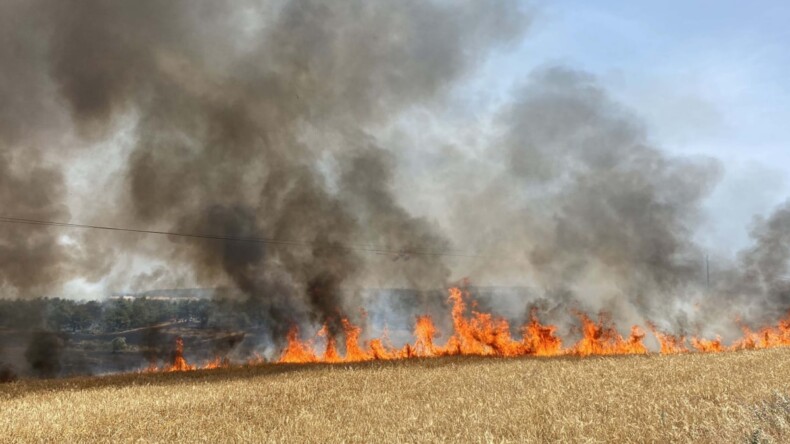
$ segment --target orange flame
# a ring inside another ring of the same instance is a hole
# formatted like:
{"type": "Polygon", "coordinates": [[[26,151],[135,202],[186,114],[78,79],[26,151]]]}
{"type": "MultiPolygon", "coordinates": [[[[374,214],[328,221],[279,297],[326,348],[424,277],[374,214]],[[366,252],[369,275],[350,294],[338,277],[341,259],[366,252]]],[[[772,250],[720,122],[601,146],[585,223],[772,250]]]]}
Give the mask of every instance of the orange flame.
{"type": "Polygon", "coordinates": [[[171,362],[161,367],[157,366],[157,362],[151,362],[147,368],[142,371],[146,373],[167,372],[174,372],[191,371],[201,369],[210,369],[227,368],[233,366],[228,358],[217,357],[201,366],[192,365],[185,359],[183,354],[184,346],[183,338],[177,337],[175,341],[175,347],[172,353],[172,357],[171,362]]]}
{"type": "Polygon", "coordinates": [[[532,354],[536,356],[554,356],[560,354],[562,349],[562,340],[555,335],[557,327],[550,325],[542,325],[537,318],[537,308],[531,309],[530,322],[522,327],[523,342],[525,347],[524,350],[526,354],[532,354]]]}
{"type": "Polygon", "coordinates": [[[185,371],[194,370],[194,366],[190,365],[183,356],[183,339],[180,337],[176,337],[176,346],[173,355],[172,363],[163,370],[166,371],[185,371]]]}
{"type": "Polygon", "coordinates": [[[304,343],[299,340],[299,333],[298,328],[294,324],[290,329],[287,335],[287,345],[279,361],[282,363],[302,363],[317,362],[318,359],[312,350],[312,344],[308,343],[304,343]]]}
{"type": "Polygon", "coordinates": [[[703,338],[693,337],[690,340],[693,348],[700,352],[706,352],[715,353],[725,351],[725,348],[722,343],[721,338],[717,336],[716,339],[708,340],[703,338]]]}
{"type": "Polygon", "coordinates": [[[579,313],[578,315],[582,323],[583,338],[575,345],[571,352],[580,356],[599,355],[615,355],[638,354],[646,354],[647,350],[642,341],[644,337],[644,333],[637,326],[633,326],[631,330],[631,334],[627,340],[620,335],[614,326],[605,315],[601,315],[597,323],[593,321],[585,314],[579,313]]]}
{"type": "MultiPolygon", "coordinates": [[[[511,328],[508,322],[491,314],[472,310],[469,314],[465,298],[469,295],[459,288],[450,288],[448,301],[451,305],[452,333],[442,346],[435,341],[440,335],[432,318],[426,315],[417,317],[414,327],[414,342],[397,349],[387,345],[381,337],[361,342],[362,329],[345,318],[341,319],[346,351],[344,356],[339,355],[335,338],[329,333],[325,325],[317,335],[326,338],[326,352],[318,358],[313,351],[312,341],[300,341],[296,328],[289,333],[287,346],[278,362],[350,362],[458,355],[499,356],[505,357],[574,355],[579,356],[648,354],[650,350],[644,345],[645,332],[638,326],[632,326],[628,337],[623,337],[607,316],[601,315],[596,322],[584,313],[577,313],[581,326],[582,339],[566,349],[557,334],[557,326],[540,324],[535,308],[531,311],[530,320],[520,328],[521,340],[511,337],[511,328]]],[[[713,353],[733,350],[790,346],[790,314],[775,327],[767,327],[755,332],[743,326],[744,338],[726,347],[720,338],[710,340],[696,337],[677,336],[660,331],[650,322],[648,326],[658,342],[661,354],[672,354],[690,352],[687,341],[695,351],[713,353]]]]}
{"type": "Polygon", "coordinates": [[[437,330],[430,316],[418,316],[415,324],[414,335],[416,338],[415,344],[412,348],[414,351],[414,356],[430,357],[438,355],[439,351],[434,345],[434,339],[437,335],[437,330]]]}
{"type": "MultiPolygon", "coordinates": [[[[623,338],[608,316],[601,314],[596,322],[584,313],[575,313],[581,324],[581,339],[567,349],[557,334],[557,326],[541,324],[536,309],[531,310],[529,321],[520,327],[521,339],[512,337],[510,325],[506,319],[476,310],[476,304],[472,302],[472,310],[467,310],[469,294],[459,288],[450,288],[448,301],[451,305],[452,332],[442,346],[436,340],[441,336],[432,318],[427,315],[417,316],[413,331],[414,341],[399,348],[393,347],[386,338],[386,332],[382,337],[363,340],[363,329],[346,318],[340,318],[341,332],[332,332],[326,322],[315,336],[325,344],[323,354],[316,354],[314,339],[301,340],[298,328],[294,326],[287,332],[286,345],[276,362],[283,363],[333,363],[465,355],[513,357],[520,356],[551,356],[570,355],[581,356],[649,354],[644,342],[645,333],[639,326],[632,326],[628,337],[623,338]],[[338,337],[343,334],[344,355],[338,348],[338,337]]],[[[693,351],[709,353],[749,349],[763,349],[790,345],[790,312],[787,317],[774,326],[763,327],[755,332],[742,324],[743,337],[729,346],[724,345],[720,337],[713,339],[675,335],[660,331],[651,323],[647,324],[659,344],[661,354],[673,354],[693,351]]],[[[171,362],[159,369],[154,362],[146,371],[183,371],[231,367],[231,362],[226,358],[217,358],[201,366],[190,365],[183,356],[183,339],[178,336],[171,362]]],[[[266,360],[257,355],[247,361],[248,366],[262,363],[266,360]]]]}
{"type": "Polygon", "coordinates": [[[658,330],[655,324],[649,323],[648,325],[659,343],[660,349],[660,353],[664,355],[671,354],[684,353],[689,351],[685,344],[686,340],[685,336],[672,335],[658,330]]]}

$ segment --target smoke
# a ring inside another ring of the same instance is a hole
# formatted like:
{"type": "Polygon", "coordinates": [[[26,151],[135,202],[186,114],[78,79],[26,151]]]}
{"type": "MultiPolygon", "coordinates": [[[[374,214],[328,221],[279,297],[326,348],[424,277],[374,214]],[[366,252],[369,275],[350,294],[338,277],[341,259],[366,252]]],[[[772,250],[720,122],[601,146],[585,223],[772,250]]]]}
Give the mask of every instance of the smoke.
{"type": "MultiPolygon", "coordinates": [[[[450,244],[435,224],[412,216],[400,204],[392,184],[393,156],[376,142],[375,128],[398,119],[404,111],[439,98],[495,47],[517,40],[530,22],[516,1],[476,2],[413,1],[395,2],[346,1],[330,3],[307,0],[280,2],[153,1],[123,2],[41,0],[33,8],[22,2],[6,3],[6,32],[18,29],[24,56],[4,80],[4,104],[18,102],[18,91],[36,93],[45,85],[59,100],[28,112],[52,117],[26,122],[11,110],[13,128],[3,128],[5,144],[0,163],[4,210],[15,216],[49,220],[68,220],[66,169],[69,163],[57,164],[58,155],[44,152],[40,159],[28,156],[29,165],[10,165],[17,144],[36,141],[28,137],[52,121],[62,122],[73,139],[87,145],[110,138],[123,122],[132,121],[131,148],[119,151],[114,198],[95,199],[109,205],[96,208],[88,197],[79,212],[120,224],[236,238],[273,238],[293,241],[292,245],[184,239],[151,242],[105,234],[72,234],[65,246],[55,231],[38,230],[32,238],[29,227],[3,227],[5,257],[14,261],[0,266],[3,285],[27,294],[38,284],[54,290],[66,280],[89,275],[100,280],[115,259],[137,251],[178,268],[186,264],[193,279],[200,285],[233,285],[243,309],[256,312],[278,338],[292,322],[329,322],[332,327],[353,308],[363,281],[384,267],[393,281],[425,288],[444,287],[451,274],[440,256],[417,256],[400,270],[381,259],[368,264],[351,245],[373,245],[390,250],[441,249],[450,244]],[[79,245],[77,253],[90,258],[101,257],[97,264],[79,262],[70,244],[79,245]],[[27,26],[20,16],[40,24],[38,32],[20,29],[27,26]]],[[[3,58],[18,63],[19,46],[2,48],[3,58]]]]}
{"type": "Polygon", "coordinates": [[[754,244],[739,253],[736,263],[717,271],[716,293],[726,304],[711,304],[708,316],[722,315],[725,307],[737,307],[740,320],[747,323],[759,323],[770,322],[790,308],[790,281],[788,274],[790,263],[790,203],[785,202],[767,217],[756,217],[750,234],[754,244]]]}
{"type": "Polygon", "coordinates": [[[788,267],[790,263],[790,203],[785,203],[766,219],[758,219],[752,232],[752,236],[756,243],[753,247],[742,253],[743,272],[749,285],[756,285],[759,289],[756,293],[768,293],[771,297],[771,301],[774,305],[773,309],[786,307],[790,301],[788,297],[788,267]]]}
{"type": "MultiPolygon", "coordinates": [[[[51,233],[32,231],[27,227],[9,226],[3,228],[0,249],[0,288],[8,292],[15,290],[26,292],[34,292],[53,289],[60,281],[59,277],[68,271],[68,251],[51,233]]],[[[23,217],[38,218],[47,220],[68,218],[68,209],[60,203],[65,193],[62,174],[55,169],[40,165],[28,155],[18,155],[8,152],[0,152],[0,207],[9,214],[19,214],[23,217]]]]}
{"type": "Polygon", "coordinates": [[[607,97],[588,75],[564,68],[550,68],[535,73],[504,117],[506,131],[503,139],[508,171],[540,231],[529,236],[535,240],[526,252],[538,283],[552,291],[571,290],[588,304],[603,300],[595,309],[617,310],[621,316],[631,311],[647,318],[667,319],[678,302],[698,288],[703,275],[704,255],[692,238],[701,216],[700,205],[720,175],[720,165],[712,159],[669,156],[651,144],[638,120],[607,97]]]}
{"type": "MultiPolygon", "coordinates": [[[[654,320],[671,329],[690,327],[680,322],[696,301],[704,299],[705,254],[693,238],[704,216],[700,207],[722,173],[721,165],[715,159],[671,156],[653,144],[635,113],[613,101],[591,75],[565,67],[543,67],[532,73],[492,118],[491,132],[471,155],[454,157],[437,169],[442,181],[440,188],[449,191],[446,225],[451,239],[460,239],[480,256],[459,267],[476,282],[488,285],[518,285],[531,287],[532,299],[528,304],[542,307],[553,321],[567,322],[571,309],[588,312],[609,311],[617,324],[624,325],[654,320]]],[[[513,309],[529,314],[524,305],[513,309]]]]}
{"type": "Polygon", "coordinates": [[[0,5],[0,206],[4,215],[66,222],[74,212],[100,223],[238,238],[275,239],[279,242],[247,242],[170,237],[153,239],[114,233],[75,233],[0,224],[0,290],[4,295],[48,295],[73,278],[137,288],[174,282],[174,286],[228,287],[240,310],[260,318],[270,337],[281,340],[290,325],[325,323],[335,332],[342,316],[356,316],[364,288],[385,286],[417,289],[417,306],[430,310],[443,304],[429,292],[463,276],[492,283],[514,280],[536,288],[535,304],[557,313],[573,306],[589,311],[609,310],[617,322],[659,321],[684,330],[706,314],[694,312],[693,303],[715,305],[721,299],[759,307],[756,316],[786,308],[788,293],[782,277],[788,265],[788,208],[755,226],[755,247],[743,253],[739,265],[724,271],[727,284],[711,293],[704,288],[704,253],[693,239],[702,217],[701,205],[723,171],[714,159],[669,156],[653,144],[636,116],[609,98],[590,75],[565,67],[538,69],[490,119],[495,132],[480,137],[485,148],[471,156],[459,149],[436,164],[442,204],[414,212],[400,186],[421,158],[403,162],[405,154],[382,134],[417,110],[436,110],[448,105],[445,99],[496,51],[521,39],[530,27],[530,12],[515,0],[461,1],[189,1],[11,0],[0,5]],[[74,167],[72,158],[88,158],[98,150],[112,151],[112,162],[84,171],[74,167]],[[103,177],[90,193],[74,198],[70,177],[103,177]],[[476,258],[456,259],[430,253],[457,249],[479,253],[476,258]],[[145,272],[129,272],[129,256],[152,262],[145,272]],[[122,147],[105,145],[121,129],[128,133],[122,147]]]}
{"type": "Polygon", "coordinates": [[[31,340],[25,353],[26,358],[30,367],[37,375],[45,377],[52,377],[58,375],[61,369],[61,356],[65,345],[65,341],[62,336],[56,333],[44,331],[36,331],[32,336],[31,340]]]}

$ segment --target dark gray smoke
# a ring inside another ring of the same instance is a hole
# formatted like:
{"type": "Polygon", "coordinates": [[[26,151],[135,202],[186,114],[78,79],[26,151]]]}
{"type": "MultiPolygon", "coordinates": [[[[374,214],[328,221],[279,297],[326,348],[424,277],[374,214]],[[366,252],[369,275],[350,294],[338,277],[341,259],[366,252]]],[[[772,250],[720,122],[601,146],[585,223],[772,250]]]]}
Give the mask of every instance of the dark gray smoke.
{"type": "Polygon", "coordinates": [[[26,350],[25,355],[29,365],[35,374],[44,377],[53,377],[59,374],[61,367],[61,357],[65,343],[62,335],[55,333],[44,331],[37,331],[32,336],[32,338],[26,350]]]}
{"type": "Polygon", "coordinates": [[[787,310],[790,305],[790,276],[788,272],[790,268],[790,203],[785,203],[766,219],[758,219],[751,234],[755,241],[754,246],[741,254],[742,270],[744,276],[741,280],[746,282],[752,297],[762,294],[769,295],[769,306],[765,308],[771,311],[787,310]]]}
{"type": "MultiPolygon", "coordinates": [[[[712,312],[698,309],[721,300],[752,306],[757,317],[786,308],[790,302],[783,278],[790,253],[786,208],[755,227],[755,248],[743,253],[739,266],[720,271],[727,284],[708,291],[704,286],[704,253],[694,241],[703,202],[722,171],[715,160],[670,156],[654,146],[637,118],[610,99],[589,75],[565,68],[546,68],[535,72],[492,119],[495,135],[480,135],[486,148],[470,155],[460,148],[436,162],[435,183],[440,184],[441,204],[418,212],[403,202],[411,199],[399,188],[413,173],[398,144],[381,135],[418,109],[433,110],[448,106],[444,99],[494,51],[521,38],[530,25],[529,14],[515,0],[291,1],[189,1],[9,0],[0,9],[0,214],[62,222],[77,214],[80,221],[236,238],[278,239],[282,243],[150,237],[104,232],[72,232],[0,223],[0,290],[4,295],[46,296],[76,277],[110,286],[191,286],[227,288],[242,315],[252,314],[275,340],[294,323],[325,323],[336,331],[340,316],[355,316],[365,287],[413,288],[423,297],[464,275],[489,284],[514,282],[532,286],[552,314],[573,305],[587,311],[610,310],[618,323],[654,321],[685,330],[712,312]],[[450,258],[426,253],[461,249],[478,257],[450,258]],[[142,273],[131,257],[152,263],[142,273]],[[88,181],[81,195],[71,185],[88,181]]],[[[419,300],[419,307],[441,306],[441,301],[419,300]]]]}
{"type": "MultiPolygon", "coordinates": [[[[67,273],[69,255],[67,250],[51,232],[31,230],[26,226],[3,226],[2,231],[2,240],[0,249],[0,289],[13,294],[17,291],[26,292],[36,292],[54,289],[61,281],[60,277],[67,273]]],[[[37,218],[47,220],[68,218],[68,208],[61,203],[65,192],[62,174],[55,169],[37,164],[37,158],[30,159],[30,155],[13,152],[0,152],[0,205],[7,214],[18,214],[22,217],[37,218]]]]}
{"type": "MultiPolygon", "coordinates": [[[[10,1],[0,5],[0,108],[0,207],[5,215],[15,214],[19,217],[58,219],[68,219],[69,211],[64,201],[66,191],[63,175],[57,166],[45,162],[44,153],[53,129],[57,130],[60,122],[56,113],[50,82],[46,72],[46,35],[42,35],[37,29],[41,22],[37,17],[34,2],[10,1]]],[[[62,283],[61,277],[68,273],[68,252],[51,232],[31,231],[27,227],[3,226],[0,230],[0,291],[6,296],[44,292],[55,289],[62,283]]]]}
{"type": "Polygon", "coordinates": [[[693,235],[700,216],[700,204],[712,187],[719,173],[719,164],[709,159],[673,158],[652,146],[639,122],[626,111],[608,99],[589,76],[571,70],[554,68],[537,72],[504,117],[508,128],[504,140],[511,173],[535,218],[541,218],[541,235],[527,252],[534,271],[544,286],[553,290],[571,289],[582,299],[609,298],[606,304],[619,311],[631,308],[644,317],[664,319],[676,308],[674,303],[685,298],[699,287],[703,273],[703,253],[694,242],[693,235]]]}
{"type": "Polygon", "coordinates": [[[762,217],[755,218],[751,233],[753,245],[739,253],[736,263],[716,270],[714,276],[716,278],[715,293],[719,298],[719,303],[710,303],[706,308],[708,318],[721,315],[736,306],[741,321],[752,326],[773,322],[780,316],[784,315],[790,308],[790,240],[790,203],[785,202],[766,218],[762,217]]]}
{"type": "MultiPolygon", "coordinates": [[[[69,166],[45,163],[47,156],[14,158],[18,145],[36,142],[30,135],[57,121],[82,145],[100,143],[126,125],[129,129],[128,148],[119,152],[114,198],[85,199],[80,212],[110,223],[230,237],[286,239],[299,245],[177,239],[166,242],[97,233],[69,235],[87,256],[100,256],[98,270],[137,249],[149,257],[188,271],[202,285],[233,285],[244,308],[260,315],[277,337],[293,322],[329,322],[332,327],[351,307],[363,279],[383,266],[395,281],[424,288],[444,287],[451,274],[440,256],[417,256],[400,269],[380,260],[367,263],[350,245],[371,245],[390,250],[441,249],[450,244],[433,223],[410,215],[399,203],[392,185],[393,156],[377,144],[372,130],[393,121],[410,108],[437,99],[494,48],[518,38],[529,22],[515,1],[476,2],[414,1],[343,1],[330,3],[306,0],[276,2],[158,1],[45,1],[5,3],[3,65],[12,68],[3,78],[3,106],[20,102],[26,107],[2,110],[13,118],[3,122],[0,203],[10,215],[49,220],[69,220],[63,171],[69,166]],[[59,99],[27,105],[20,94],[59,99]]],[[[0,265],[0,277],[5,286],[25,293],[39,285],[54,288],[71,278],[88,275],[86,264],[70,256],[57,231],[3,226],[3,256],[14,261],[0,265]]]]}
{"type": "Polygon", "coordinates": [[[673,157],[653,146],[638,119],[609,98],[591,76],[565,67],[542,68],[533,73],[498,117],[498,134],[488,152],[497,167],[482,168],[477,177],[461,177],[462,182],[481,190],[461,199],[454,216],[463,230],[454,236],[469,239],[485,256],[479,259],[469,275],[495,282],[517,274],[547,300],[539,305],[579,308],[588,312],[611,311],[618,323],[643,323],[648,319],[678,319],[685,302],[698,295],[704,282],[704,254],[692,238],[701,218],[700,205],[721,173],[717,161],[703,158],[673,157]]]}

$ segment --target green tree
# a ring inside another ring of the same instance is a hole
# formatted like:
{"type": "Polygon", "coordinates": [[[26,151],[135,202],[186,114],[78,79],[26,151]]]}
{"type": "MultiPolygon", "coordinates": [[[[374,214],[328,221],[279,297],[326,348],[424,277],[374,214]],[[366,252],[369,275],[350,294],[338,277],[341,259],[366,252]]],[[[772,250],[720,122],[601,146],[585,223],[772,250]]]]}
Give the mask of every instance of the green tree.
{"type": "Polygon", "coordinates": [[[88,330],[92,325],[94,321],[88,307],[84,304],[76,304],[73,308],[68,325],[72,332],[88,330]]]}
{"type": "Polygon", "coordinates": [[[120,331],[130,328],[131,324],[131,303],[123,299],[119,299],[112,302],[106,310],[104,314],[104,326],[106,331],[120,331]]]}
{"type": "Polygon", "coordinates": [[[54,331],[62,331],[65,329],[70,327],[75,305],[73,301],[65,300],[58,298],[47,300],[47,323],[54,331]]]}
{"type": "Polygon", "coordinates": [[[154,322],[154,314],[149,300],[145,298],[140,298],[133,301],[131,305],[130,322],[132,329],[149,325],[154,322]]]}

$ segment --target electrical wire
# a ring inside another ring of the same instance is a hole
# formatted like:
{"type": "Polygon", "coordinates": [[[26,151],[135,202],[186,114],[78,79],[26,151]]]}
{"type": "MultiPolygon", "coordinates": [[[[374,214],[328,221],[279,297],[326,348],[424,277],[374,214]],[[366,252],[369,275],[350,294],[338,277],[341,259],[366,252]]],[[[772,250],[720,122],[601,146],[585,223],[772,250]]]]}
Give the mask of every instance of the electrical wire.
{"type": "MultiPolygon", "coordinates": [[[[278,245],[302,247],[311,247],[315,244],[310,242],[269,238],[224,236],[208,234],[140,229],[71,223],[4,216],[0,216],[0,223],[5,223],[46,226],[86,229],[172,236],[213,240],[256,243],[278,245]]],[[[412,256],[441,256],[464,257],[481,257],[476,254],[470,254],[454,251],[401,250],[394,250],[370,246],[352,245],[336,245],[332,248],[348,251],[359,251],[387,255],[392,255],[398,258],[412,256]]]]}

